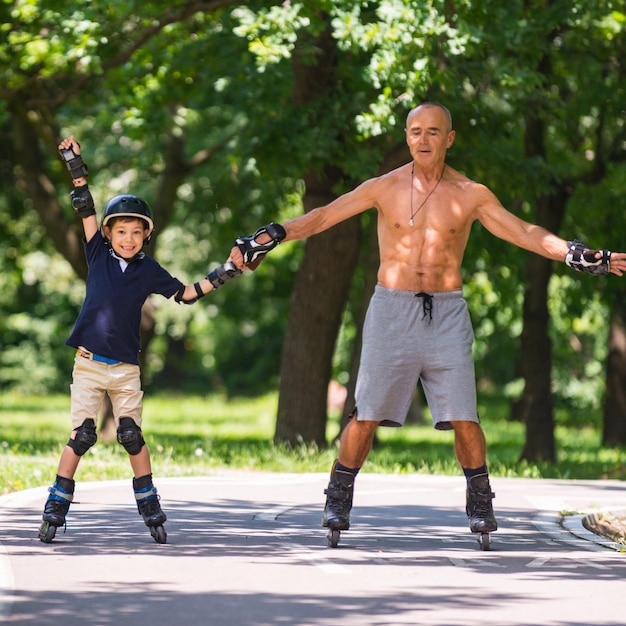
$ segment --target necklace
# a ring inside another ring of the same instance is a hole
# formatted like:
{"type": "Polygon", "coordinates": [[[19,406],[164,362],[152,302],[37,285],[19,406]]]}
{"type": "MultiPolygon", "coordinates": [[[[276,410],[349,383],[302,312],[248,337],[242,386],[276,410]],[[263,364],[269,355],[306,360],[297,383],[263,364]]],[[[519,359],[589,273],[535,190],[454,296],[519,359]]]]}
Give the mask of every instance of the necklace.
{"type": "Polygon", "coordinates": [[[413,184],[414,172],[415,163],[413,162],[412,166],[411,175],[411,193],[410,197],[411,209],[411,215],[408,224],[409,228],[414,226],[414,222],[413,218],[422,208],[434,192],[442,179],[445,168],[445,164],[437,181],[435,185],[431,190],[423,201],[415,211],[413,209],[413,194],[414,188],[413,184]]]}

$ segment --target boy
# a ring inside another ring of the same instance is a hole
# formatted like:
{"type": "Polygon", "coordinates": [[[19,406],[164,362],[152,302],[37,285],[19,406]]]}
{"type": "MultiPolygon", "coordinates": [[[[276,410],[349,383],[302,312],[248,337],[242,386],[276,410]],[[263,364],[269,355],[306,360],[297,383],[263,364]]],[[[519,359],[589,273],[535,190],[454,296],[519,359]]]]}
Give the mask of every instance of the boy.
{"type": "Polygon", "coordinates": [[[190,305],[239,273],[232,263],[223,264],[194,285],[185,285],[143,252],[143,247],[149,240],[155,226],[148,204],[134,195],[119,195],[108,201],[100,230],[98,226],[93,199],[87,185],[87,168],[80,154],[80,146],[72,136],[59,143],[59,150],[72,176],[74,188],[70,194],[73,208],[82,219],[85,251],[89,270],[84,303],[73,330],[66,344],[76,349],[71,396],[72,432],[60,460],[54,485],[49,490],[38,535],[42,542],[51,543],[58,527],[64,526],[76,483],[73,479],[81,457],[97,442],[96,425],[97,415],[106,392],[110,397],[117,430],[117,440],[128,453],[134,475],[133,484],[138,510],[157,543],[167,543],[163,524],[166,520],[153,484],[149,451],[142,436],[142,396],[139,362],[141,308],[152,292],[190,305]]]}

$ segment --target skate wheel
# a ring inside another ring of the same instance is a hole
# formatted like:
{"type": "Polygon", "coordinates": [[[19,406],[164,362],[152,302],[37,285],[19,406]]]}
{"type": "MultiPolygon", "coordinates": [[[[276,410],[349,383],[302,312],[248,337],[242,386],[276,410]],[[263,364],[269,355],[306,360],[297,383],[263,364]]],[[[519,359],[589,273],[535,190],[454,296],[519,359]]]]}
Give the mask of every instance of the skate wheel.
{"type": "Polygon", "coordinates": [[[489,551],[490,549],[490,535],[487,533],[482,533],[477,537],[480,548],[484,551],[489,551]]]}
{"type": "Polygon", "coordinates": [[[56,534],[56,527],[52,525],[47,522],[43,522],[40,528],[39,533],[39,537],[42,542],[47,543],[51,543],[54,538],[56,534]]]}
{"type": "Polygon", "coordinates": [[[167,534],[163,526],[158,526],[154,527],[150,527],[150,531],[152,536],[157,543],[161,544],[165,544],[167,541],[167,534]]]}
{"type": "Polygon", "coordinates": [[[335,548],[338,546],[340,538],[340,531],[336,529],[329,529],[327,536],[328,547],[335,548]]]}

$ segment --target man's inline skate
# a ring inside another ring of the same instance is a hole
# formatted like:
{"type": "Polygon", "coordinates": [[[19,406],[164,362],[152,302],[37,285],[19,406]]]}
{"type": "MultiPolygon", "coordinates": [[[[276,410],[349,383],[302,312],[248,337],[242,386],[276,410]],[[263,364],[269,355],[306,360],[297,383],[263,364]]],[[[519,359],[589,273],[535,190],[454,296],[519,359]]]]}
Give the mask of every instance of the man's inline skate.
{"type": "Polygon", "coordinates": [[[167,541],[167,534],[163,526],[167,518],[160,505],[157,491],[152,482],[152,476],[148,475],[143,477],[133,479],[133,487],[139,513],[150,530],[151,535],[158,544],[165,544],[167,541]]]}
{"type": "Polygon", "coordinates": [[[51,543],[56,534],[57,528],[63,526],[65,529],[66,519],[70,504],[73,500],[75,487],[75,480],[66,478],[57,475],[54,485],[49,488],[49,495],[44,507],[41,524],[38,535],[41,541],[45,543],[51,543]]]}
{"type": "Polygon", "coordinates": [[[496,531],[498,527],[496,519],[494,515],[492,504],[492,500],[495,496],[490,487],[489,479],[487,474],[481,474],[471,478],[467,483],[466,502],[466,511],[471,532],[477,534],[477,540],[482,550],[490,550],[490,538],[489,533],[496,531]]]}
{"type": "Polygon", "coordinates": [[[327,538],[329,547],[336,548],[339,542],[340,536],[340,531],[349,529],[350,525],[350,512],[352,507],[354,484],[354,477],[351,473],[336,469],[336,460],[332,467],[329,484],[327,488],[324,492],[327,496],[322,522],[322,526],[328,528],[327,538]]]}

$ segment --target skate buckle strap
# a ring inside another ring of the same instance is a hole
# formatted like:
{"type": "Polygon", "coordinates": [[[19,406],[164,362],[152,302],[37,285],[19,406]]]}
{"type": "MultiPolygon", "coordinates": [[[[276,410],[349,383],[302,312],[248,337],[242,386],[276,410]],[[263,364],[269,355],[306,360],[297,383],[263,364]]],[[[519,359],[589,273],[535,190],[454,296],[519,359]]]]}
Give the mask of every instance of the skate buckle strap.
{"type": "Polygon", "coordinates": [[[494,499],[496,494],[488,486],[482,489],[480,488],[470,488],[470,497],[477,500],[490,500],[494,499]]]}
{"type": "Polygon", "coordinates": [[[134,491],[135,497],[137,502],[140,502],[149,498],[159,498],[157,491],[155,487],[151,487],[146,491],[134,491]]]}
{"type": "Polygon", "coordinates": [[[346,488],[340,485],[336,484],[330,484],[327,489],[324,490],[324,494],[338,500],[346,500],[350,498],[352,494],[352,490],[350,488],[346,488]]]}
{"type": "Polygon", "coordinates": [[[342,489],[328,487],[328,488],[324,490],[324,495],[325,495],[334,500],[348,500],[348,493],[344,490],[340,490],[342,489]]]}
{"type": "Polygon", "coordinates": [[[48,488],[49,493],[56,499],[62,499],[73,503],[74,498],[74,494],[67,493],[59,489],[55,488],[55,485],[48,488]]]}

